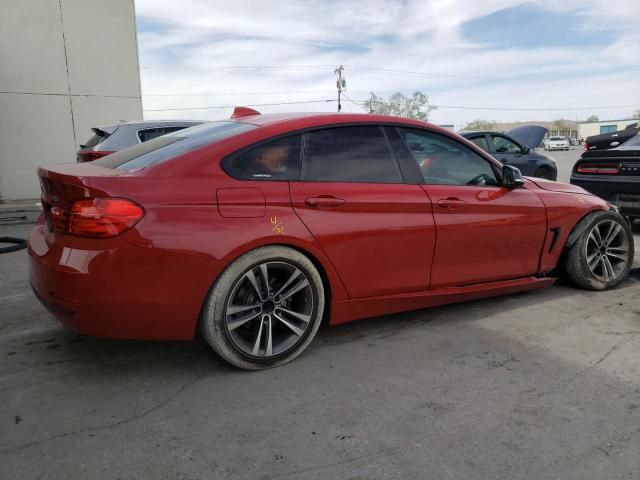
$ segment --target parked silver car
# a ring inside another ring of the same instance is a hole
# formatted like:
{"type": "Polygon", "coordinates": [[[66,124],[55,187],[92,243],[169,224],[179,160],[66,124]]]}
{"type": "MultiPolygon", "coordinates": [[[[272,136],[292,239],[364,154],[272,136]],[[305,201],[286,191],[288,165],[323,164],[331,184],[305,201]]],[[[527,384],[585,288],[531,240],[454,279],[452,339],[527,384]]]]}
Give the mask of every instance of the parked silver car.
{"type": "Polygon", "coordinates": [[[168,120],[155,120],[151,121],[134,121],[114,125],[92,128],[94,135],[84,144],[80,145],[80,149],[77,153],[77,162],[81,163],[92,161],[117,151],[139,143],[145,142],[154,138],[183,129],[204,123],[203,121],[168,120]]]}

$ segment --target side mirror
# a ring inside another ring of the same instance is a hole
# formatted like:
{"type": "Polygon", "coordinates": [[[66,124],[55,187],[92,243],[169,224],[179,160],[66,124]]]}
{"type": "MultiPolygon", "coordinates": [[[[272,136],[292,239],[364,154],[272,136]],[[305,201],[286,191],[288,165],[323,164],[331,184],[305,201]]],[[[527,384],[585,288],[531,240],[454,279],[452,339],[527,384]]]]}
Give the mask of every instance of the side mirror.
{"type": "Polygon", "coordinates": [[[531,148],[529,147],[524,147],[523,154],[529,154],[531,152],[531,148]]]}
{"type": "Polygon", "coordinates": [[[524,186],[524,180],[519,169],[510,165],[504,164],[502,171],[502,184],[504,187],[512,189],[524,186]]]}

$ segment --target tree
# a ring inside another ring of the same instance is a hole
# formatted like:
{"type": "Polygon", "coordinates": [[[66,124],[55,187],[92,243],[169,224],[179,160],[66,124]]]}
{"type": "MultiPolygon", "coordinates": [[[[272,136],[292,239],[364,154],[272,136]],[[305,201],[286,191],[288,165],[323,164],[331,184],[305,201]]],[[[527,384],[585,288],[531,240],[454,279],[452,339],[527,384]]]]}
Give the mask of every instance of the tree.
{"type": "Polygon", "coordinates": [[[496,129],[497,125],[496,121],[491,121],[480,119],[476,119],[466,124],[461,130],[479,130],[492,131],[496,129]]]}
{"type": "Polygon", "coordinates": [[[553,127],[558,133],[559,134],[562,132],[570,132],[572,128],[570,124],[564,119],[557,119],[553,121],[553,127]]]}
{"type": "Polygon", "coordinates": [[[596,115],[590,115],[586,120],[586,122],[597,122],[599,121],[599,117],[596,115]]]}
{"type": "Polygon", "coordinates": [[[371,92],[371,97],[365,104],[367,111],[374,114],[388,115],[412,118],[424,121],[428,121],[429,113],[437,108],[430,105],[428,99],[427,95],[420,91],[416,91],[409,97],[408,97],[399,92],[393,94],[387,99],[378,96],[371,92]]]}

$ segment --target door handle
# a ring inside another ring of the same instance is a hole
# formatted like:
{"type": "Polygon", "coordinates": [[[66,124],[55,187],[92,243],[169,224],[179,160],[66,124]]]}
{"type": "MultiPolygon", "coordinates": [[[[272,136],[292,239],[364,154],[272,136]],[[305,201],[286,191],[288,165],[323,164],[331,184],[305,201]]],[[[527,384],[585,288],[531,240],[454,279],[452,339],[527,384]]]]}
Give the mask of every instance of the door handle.
{"type": "Polygon", "coordinates": [[[443,208],[459,208],[463,207],[467,205],[467,202],[458,198],[452,197],[448,197],[450,198],[442,199],[438,200],[438,205],[443,208]]]}
{"type": "Polygon", "coordinates": [[[345,200],[331,196],[321,196],[317,197],[310,197],[305,199],[305,204],[311,207],[318,207],[323,208],[336,207],[341,205],[345,203],[345,200]]]}

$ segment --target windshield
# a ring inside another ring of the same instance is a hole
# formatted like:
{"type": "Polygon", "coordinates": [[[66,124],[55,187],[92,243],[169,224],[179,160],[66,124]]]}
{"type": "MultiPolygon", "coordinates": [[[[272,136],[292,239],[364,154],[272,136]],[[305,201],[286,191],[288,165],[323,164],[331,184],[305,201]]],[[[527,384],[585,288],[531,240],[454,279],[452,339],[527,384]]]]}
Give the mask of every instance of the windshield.
{"type": "Polygon", "coordinates": [[[550,137],[550,140],[553,141],[562,141],[566,139],[563,137],[550,137]]]}
{"type": "Polygon", "coordinates": [[[114,168],[124,170],[134,170],[160,163],[203,146],[208,145],[256,128],[256,125],[235,121],[211,122],[177,131],[119,151],[93,162],[95,164],[107,168],[114,168]]]}

